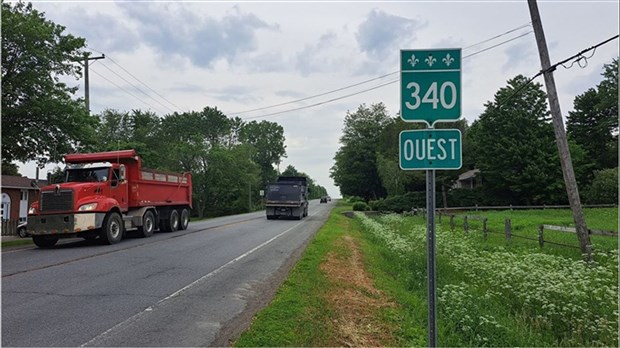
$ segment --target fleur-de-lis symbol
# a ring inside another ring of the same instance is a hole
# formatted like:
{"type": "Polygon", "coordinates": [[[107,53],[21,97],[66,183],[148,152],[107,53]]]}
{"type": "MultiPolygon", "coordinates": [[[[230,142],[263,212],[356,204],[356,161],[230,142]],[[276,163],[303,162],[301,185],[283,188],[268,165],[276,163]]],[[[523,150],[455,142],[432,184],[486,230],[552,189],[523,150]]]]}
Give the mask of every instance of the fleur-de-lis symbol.
{"type": "Polygon", "coordinates": [[[430,66],[428,67],[432,67],[433,64],[437,61],[436,58],[433,57],[432,54],[429,54],[428,58],[425,59],[425,62],[430,66]]]}
{"type": "Polygon", "coordinates": [[[411,58],[407,60],[408,63],[412,65],[412,67],[416,67],[415,66],[419,61],[420,60],[416,58],[414,54],[412,54],[411,58]]]}
{"type": "Polygon", "coordinates": [[[452,58],[449,52],[444,59],[441,60],[447,65],[445,66],[450,66],[454,61],[454,60],[453,56],[452,58]]]}

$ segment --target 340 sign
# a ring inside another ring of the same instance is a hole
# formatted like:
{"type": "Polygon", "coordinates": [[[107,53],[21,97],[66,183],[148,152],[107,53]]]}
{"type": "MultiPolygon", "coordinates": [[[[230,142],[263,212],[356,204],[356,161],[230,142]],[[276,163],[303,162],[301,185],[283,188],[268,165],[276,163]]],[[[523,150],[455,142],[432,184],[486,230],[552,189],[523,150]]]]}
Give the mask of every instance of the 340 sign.
{"type": "Polygon", "coordinates": [[[439,50],[401,50],[401,118],[408,122],[425,122],[430,126],[439,121],[455,121],[461,117],[461,49],[443,49],[439,50]]]}

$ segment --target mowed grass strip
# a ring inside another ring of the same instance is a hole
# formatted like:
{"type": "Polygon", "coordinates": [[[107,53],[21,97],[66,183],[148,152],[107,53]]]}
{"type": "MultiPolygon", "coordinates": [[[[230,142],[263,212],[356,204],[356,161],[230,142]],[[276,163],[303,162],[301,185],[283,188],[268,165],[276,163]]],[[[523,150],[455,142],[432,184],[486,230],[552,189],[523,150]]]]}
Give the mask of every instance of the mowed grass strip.
{"type": "Polygon", "coordinates": [[[382,291],[375,287],[375,281],[366,270],[365,256],[361,246],[362,242],[361,227],[358,221],[344,216],[342,212],[351,210],[351,206],[341,205],[334,209],[325,225],[319,230],[302,257],[278,291],[270,305],[259,312],[248,330],[233,344],[240,347],[247,346],[394,346],[397,342],[393,336],[399,324],[391,320],[389,313],[395,310],[396,304],[382,291]]]}

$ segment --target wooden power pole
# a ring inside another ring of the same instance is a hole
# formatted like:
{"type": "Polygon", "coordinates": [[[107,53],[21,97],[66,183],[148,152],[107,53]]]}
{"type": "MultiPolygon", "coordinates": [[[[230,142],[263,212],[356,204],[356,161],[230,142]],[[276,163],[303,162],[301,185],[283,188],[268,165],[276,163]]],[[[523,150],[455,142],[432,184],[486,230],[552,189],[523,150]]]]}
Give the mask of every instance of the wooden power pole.
{"type": "Polygon", "coordinates": [[[551,65],[545,37],[536,0],[528,0],[528,4],[538,48],[547,91],[557,145],[559,150],[561,165],[569,202],[573,215],[576,227],[577,236],[579,241],[582,254],[590,261],[592,257],[591,243],[589,233],[583,213],[575,177],[560,107],[553,74],[554,69],[550,69],[551,65]]]}
{"type": "Polygon", "coordinates": [[[89,57],[90,53],[86,52],[84,54],[84,63],[83,63],[85,70],[85,102],[87,111],[90,113],[90,107],[89,86],[89,60],[93,60],[104,59],[106,55],[102,55],[98,57],[89,57]]]}

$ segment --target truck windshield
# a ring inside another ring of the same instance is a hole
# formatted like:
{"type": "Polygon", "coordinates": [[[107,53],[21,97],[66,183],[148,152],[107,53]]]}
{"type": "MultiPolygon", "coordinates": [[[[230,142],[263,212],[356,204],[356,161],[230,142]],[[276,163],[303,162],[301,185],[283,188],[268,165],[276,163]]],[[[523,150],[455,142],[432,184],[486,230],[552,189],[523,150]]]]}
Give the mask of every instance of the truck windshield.
{"type": "Polygon", "coordinates": [[[301,185],[280,184],[278,185],[268,185],[267,200],[286,201],[300,201],[301,185]]]}
{"type": "Polygon", "coordinates": [[[102,182],[108,179],[109,172],[109,168],[90,168],[86,169],[67,169],[65,176],[65,182],[102,182]]]}

